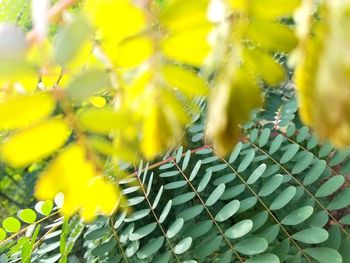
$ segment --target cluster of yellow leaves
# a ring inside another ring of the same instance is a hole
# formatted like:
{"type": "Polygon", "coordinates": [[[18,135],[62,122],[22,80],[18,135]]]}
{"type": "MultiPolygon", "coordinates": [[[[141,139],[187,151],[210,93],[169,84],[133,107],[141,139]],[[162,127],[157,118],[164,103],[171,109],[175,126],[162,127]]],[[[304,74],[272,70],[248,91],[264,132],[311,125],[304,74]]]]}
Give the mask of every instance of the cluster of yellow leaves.
{"type": "MultiPolygon", "coordinates": [[[[301,20],[298,26],[302,28],[306,27],[306,34],[300,35],[301,39],[301,43],[298,51],[300,61],[297,61],[296,74],[296,81],[300,106],[300,110],[303,121],[314,128],[321,138],[328,139],[335,145],[339,147],[350,146],[350,85],[350,58],[349,47],[350,35],[349,33],[350,19],[349,15],[350,1],[335,0],[333,1],[325,1],[319,8],[318,12],[320,17],[320,21],[309,21],[309,25],[301,24],[304,20],[301,20]]],[[[304,6],[309,16],[315,8],[315,6],[304,6]]]]}
{"type": "MultiPolygon", "coordinates": [[[[207,39],[214,25],[206,19],[209,0],[168,0],[160,6],[156,1],[110,0],[86,0],[82,9],[64,24],[53,41],[47,41],[28,47],[23,33],[14,28],[0,26],[0,36],[6,35],[10,41],[0,39],[0,130],[10,134],[0,145],[0,154],[3,161],[16,168],[24,167],[36,162],[53,157],[48,167],[40,177],[36,189],[36,196],[40,199],[52,198],[61,191],[66,199],[61,212],[68,217],[78,212],[87,220],[92,220],[97,213],[110,214],[122,199],[119,191],[104,179],[94,151],[117,160],[133,161],[140,152],[146,159],[151,159],[178,142],[183,134],[183,129],[191,120],[191,114],[197,110],[194,99],[199,96],[207,96],[208,84],[201,75],[211,49],[207,39]],[[52,116],[58,101],[61,115],[52,116]],[[73,141],[66,146],[69,137],[73,141]]],[[[222,36],[214,46],[216,64],[212,90],[209,102],[207,134],[220,154],[227,153],[240,136],[240,125],[249,119],[252,110],[261,106],[260,84],[276,85],[285,80],[285,69],[272,57],[277,53],[288,53],[294,49],[298,42],[291,25],[287,24],[302,0],[223,0],[226,12],[216,29],[218,35],[222,36]]],[[[349,75],[348,26],[349,1],[334,0],[322,2],[322,23],[297,28],[300,44],[297,50],[296,80],[302,116],[305,122],[313,126],[322,137],[329,137],[335,145],[350,145],[349,75]],[[342,52],[343,56],[333,56],[334,49],[342,52]]],[[[305,12],[304,17],[311,17],[310,12],[305,12]]]]}
{"type": "MultiPolygon", "coordinates": [[[[13,167],[18,168],[24,167],[53,155],[59,149],[65,144],[71,132],[71,128],[63,118],[58,116],[54,117],[50,117],[56,106],[56,102],[51,92],[39,92],[34,94],[22,95],[17,95],[7,99],[0,103],[0,108],[1,130],[11,130],[11,135],[0,145],[0,154],[2,159],[13,167]]],[[[118,200],[117,191],[115,187],[105,181],[102,177],[98,175],[92,161],[87,160],[87,154],[82,146],[78,145],[71,145],[64,149],[41,176],[37,184],[35,194],[40,199],[53,199],[57,193],[62,192],[65,197],[64,205],[61,211],[63,215],[70,216],[78,210],[85,220],[92,220],[98,213],[108,214],[112,211],[118,200]]]]}
{"type": "Polygon", "coordinates": [[[207,83],[196,73],[203,64],[210,48],[206,38],[213,25],[205,18],[209,0],[188,1],[170,0],[162,8],[153,1],[111,0],[91,1],[87,0],[81,12],[69,18],[52,41],[48,40],[28,46],[23,33],[14,28],[9,31],[10,36],[19,45],[11,47],[10,43],[0,41],[0,83],[6,92],[2,94],[0,106],[1,130],[10,132],[0,148],[1,159],[17,169],[53,157],[48,167],[40,176],[35,193],[39,199],[51,199],[59,192],[64,193],[65,201],[61,211],[66,217],[78,212],[87,220],[91,220],[97,213],[110,214],[121,199],[118,191],[103,179],[94,151],[132,162],[140,150],[146,158],[151,159],[178,141],[191,117],[189,109],[195,110],[194,97],[206,95],[208,91],[207,83]],[[52,116],[58,102],[60,115],[52,116]],[[27,70],[30,82],[23,81],[19,76],[26,76],[27,70]],[[80,105],[78,112],[74,112],[75,105],[80,105]],[[66,146],[68,139],[76,141],[66,146]],[[10,67],[2,64],[3,58],[10,67]],[[14,88],[19,82],[21,89],[14,88]]]}
{"type": "Polygon", "coordinates": [[[84,148],[80,145],[76,144],[72,144],[67,147],[61,152],[55,160],[53,160],[47,169],[41,176],[36,185],[36,197],[40,199],[53,199],[58,192],[64,193],[64,203],[61,209],[61,213],[66,216],[72,216],[78,209],[83,219],[88,221],[92,220],[96,215],[101,213],[108,215],[114,208],[117,204],[119,196],[114,186],[108,183],[101,176],[97,174],[96,169],[91,161],[87,160],[87,154],[84,148]]]}
{"type": "Polygon", "coordinates": [[[252,110],[261,106],[260,89],[256,81],[261,79],[271,85],[279,84],[286,77],[283,67],[274,60],[272,55],[277,52],[289,52],[298,44],[292,29],[280,22],[282,17],[291,17],[301,0],[274,1],[270,0],[230,0],[226,2],[230,8],[226,21],[228,30],[223,54],[224,58],[224,63],[217,81],[216,87],[213,91],[210,99],[207,132],[208,137],[213,140],[214,145],[221,154],[226,154],[238,139],[240,135],[239,125],[249,119],[252,110]]]}
{"type": "MultiPolygon", "coordinates": [[[[175,65],[175,63],[181,63],[201,67],[210,49],[207,39],[208,34],[212,27],[206,16],[209,0],[187,1],[174,0],[168,1],[161,8],[153,1],[134,1],[128,0],[112,1],[108,0],[96,1],[86,1],[85,9],[97,31],[97,36],[101,43],[102,50],[117,70],[117,74],[126,75],[130,68],[140,69],[131,81],[126,81],[125,85],[121,85],[122,94],[120,110],[134,115],[136,125],[140,124],[141,134],[130,132],[136,136],[141,136],[140,150],[147,159],[151,159],[178,141],[181,136],[184,125],[189,122],[190,117],[184,109],[178,97],[183,96],[185,103],[192,103],[193,97],[206,95],[207,88],[205,83],[192,69],[175,65]]],[[[124,136],[113,129],[115,133],[114,147],[118,148],[124,136]]]]}

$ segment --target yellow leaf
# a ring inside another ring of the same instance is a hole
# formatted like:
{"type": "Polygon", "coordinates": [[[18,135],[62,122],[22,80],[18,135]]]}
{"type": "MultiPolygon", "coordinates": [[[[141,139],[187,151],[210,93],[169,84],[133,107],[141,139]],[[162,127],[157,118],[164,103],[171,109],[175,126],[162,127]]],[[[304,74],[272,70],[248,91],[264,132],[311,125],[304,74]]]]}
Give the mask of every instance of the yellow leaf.
{"type": "Polygon", "coordinates": [[[183,131],[183,125],[189,121],[188,117],[182,106],[179,103],[170,93],[164,92],[159,97],[155,94],[150,94],[146,101],[148,102],[143,105],[143,119],[141,149],[146,159],[151,159],[165,150],[177,143],[179,140],[183,131]]]}
{"type": "Polygon", "coordinates": [[[161,24],[171,31],[184,31],[191,30],[199,26],[203,26],[203,24],[209,24],[209,21],[207,19],[207,10],[209,2],[208,0],[185,1],[181,0],[169,0],[166,4],[161,13],[160,20],[161,24]]]}
{"type": "Polygon", "coordinates": [[[153,44],[151,39],[147,37],[136,37],[125,40],[119,44],[113,41],[106,41],[103,43],[103,47],[106,53],[115,65],[121,67],[133,67],[138,65],[146,60],[153,54],[154,50],[153,44]]]}
{"type": "Polygon", "coordinates": [[[213,142],[215,148],[219,153],[223,155],[227,154],[238,140],[241,133],[240,124],[249,120],[251,111],[261,106],[261,97],[259,87],[254,83],[249,74],[241,68],[236,71],[232,72],[231,71],[226,75],[221,76],[221,80],[213,91],[209,105],[208,121],[206,131],[206,133],[213,142]]]}
{"type": "Polygon", "coordinates": [[[152,159],[163,150],[166,146],[164,142],[165,137],[160,135],[162,135],[160,131],[161,128],[164,129],[164,127],[161,127],[161,123],[160,121],[165,119],[165,117],[162,113],[161,109],[156,105],[151,105],[151,106],[148,112],[148,116],[145,120],[143,124],[143,137],[141,147],[143,153],[147,159],[152,159]]]}
{"type": "Polygon", "coordinates": [[[61,214],[68,217],[79,211],[83,218],[88,221],[92,220],[97,214],[102,214],[109,215],[118,201],[118,196],[117,191],[113,186],[98,175],[94,166],[87,158],[87,154],[84,148],[77,144],[73,144],[64,149],[55,160],[52,161],[47,170],[42,173],[36,185],[35,194],[37,198],[42,200],[53,199],[58,192],[64,193],[64,203],[61,210],[61,214]]]}
{"type": "Polygon", "coordinates": [[[246,37],[261,46],[275,51],[289,52],[296,47],[297,43],[296,37],[292,29],[288,28],[287,26],[272,22],[269,22],[261,20],[257,20],[249,26],[249,28],[246,33],[246,37]]]}
{"type": "Polygon", "coordinates": [[[55,107],[55,101],[51,94],[46,92],[42,92],[29,95],[18,95],[13,97],[7,98],[2,102],[0,104],[0,130],[9,129],[24,128],[48,117],[53,111],[55,107]]]}
{"type": "Polygon", "coordinates": [[[97,214],[110,215],[113,210],[115,206],[117,206],[121,199],[121,195],[117,188],[111,184],[106,182],[104,178],[100,176],[94,178],[88,182],[87,189],[85,197],[85,202],[82,208],[80,213],[82,217],[86,221],[91,221],[95,218],[97,214]]]}
{"type": "Polygon", "coordinates": [[[212,27],[206,26],[197,27],[191,30],[187,30],[181,31],[177,33],[170,33],[168,37],[162,42],[162,50],[165,56],[179,61],[188,64],[200,67],[209,53],[210,49],[207,39],[208,34],[211,28],[212,27]]]}
{"type": "Polygon", "coordinates": [[[101,33],[103,39],[117,43],[128,37],[136,34],[140,32],[144,27],[146,23],[146,18],[144,12],[133,4],[133,1],[127,0],[119,0],[115,1],[107,0],[88,0],[85,5],[85,9],[90,16],[94,24],[97,26],[101,33]]]}
{"type": "Polygon", "coordinates": [[[165,79],[171,87],[178,89],[185,95],[190,98],[194,96],[203,96],[208,94],[208,88],[204,80],[198,75],[193,72],[194,71],[184,69],[183,67],[171,65],[167,65],[162,68],[162,73],[165,79]]]}
{"type": "Polygon", "coordinates": [[[17,133],[8,138],[1,146],[0,151],[3,160],[14,167],[23,167],[47,157],[63,145],[66,141],[70,133],[69,128],[63,120],[57,119],[52,119],[31,127],[17,133]]]}
{"type": "Polygon", "coordinates": [[[25,58],[1,58],[0,61],[0,80],[6,80],[14,82],[19,82],[24,79],[31,78],[38,75],[38,73],[35,68],[34,65],[30,64],[25,58]]]}
{"type": "Polygon", "coordinates": [[[165,38],[162,44],[163,53],[170,58],[181,61],[181,62],[191,64],[197,66],[201,66],[210,49],[207,39],[208,34],[212,28],[212,24],[207,20],[207,10],[209,1],[205,0],[190,1],[176,0],[172,0],[167,3],[161,13],[160,20],[161,25],[165,27],[169,34],[167,38],[165,38]]]}
{"type": "Polygon", "coordinates": [[[289,16],[293,15],[294,10],[298,7],[301,2],[301,0],[285,0],[281,1],[271,0],[253,0],[250,4],[252,8],[254,15],[268,19],[276,20],[278,18],[282,16],[289,16]]]}
{"type": "MultiPolygon", "coordinates": [[[[309,36],[302,41],[298,51],[300,60],[295,71],[295,76],[297,87],[301,116],[304,122],[312,126],[315,131],[320,138],[329,140],[332,144],[339,148],[349,147],[350,143],[350,122],[349,115],[350,109],[349,102],[350,98],[349,85],[350,77],[349,73],[348,52],[349,32],[346,25],[350,24],[349,11],[349,1],[328,1],[323,3],[320,8],[318,14],[320,18],[310,29],[309,36]],[[342,55],[335,55],[335,51],[342,55]]],[[[302,35],[299,37],[306,37],[302,35]]]]}
{"type": "Polygon", "coordinates": [[[126,116],[114,111],[111,107],[105,107],[103,108],[92,108],[81,112],[78,116],[79,122],[83,129],[92,132],[103,134],[109,134],[117,129],[121,129],[125,127],[130,120],[130,116],[126,116]]]}
{"type": "Polygon", "coordinates": [[[93,106],[97,108],[101,108],[105,106],[106,104],[106,99],[100,96],[94,96],[90,97],[89,101],[93,106]]]}
{"type": "Polygon", "coordinates": [[[247,12],[249,4],[248,2],[247,4],[247,0],[229,0],[228,3],[233,10],[233,11],[238,12],[247,12]]]}
{"type": "Polygon", "coordinates": [[[270,55],[259,51],[254,49],[245,49],[244,58],[245,63],[249,69],[253,71],[254,74],[260,77],[271,85],[276,85],[285,79],[285,71],[282,66],[275,61],[270,55]]]}

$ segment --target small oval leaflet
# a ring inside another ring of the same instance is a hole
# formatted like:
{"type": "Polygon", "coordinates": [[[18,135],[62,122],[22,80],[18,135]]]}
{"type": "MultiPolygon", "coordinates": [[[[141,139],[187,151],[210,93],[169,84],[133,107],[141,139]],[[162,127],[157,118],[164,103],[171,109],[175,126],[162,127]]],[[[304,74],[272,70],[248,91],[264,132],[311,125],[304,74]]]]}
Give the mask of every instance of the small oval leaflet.
{"type": "Polygon", "coordinates": [[[21,227],[21,224],[19,220],[13,217],[7,217],[2,223],[3,228],[8,232],[11,233],[15,233],[19,231],[21,227]]]}
{"type": "Polygon", "coordinates": [[[265,128],[262,132],[260,136],[258,144],[260,148],[261,147],[265,146],[269,139],[271,132],[272,131],[268,128],[265,128]]]}
{"type": "Polygon", "coordinates": [[[321,228],[312,227],[300,231],[292,235],[292,238],[301,242],[309,244],[316,244],[321,243],[328,239],[329,234],[328,233],[325,229],[321,228]]]}
{"type": "Polygon", "coordinates": [[[268,253],[267,254],[259,255],[250,259],[247,260],[246,263],[280,263],[279,257],[274,254],[268,253]]]}
{"type": "Polygon", "coordinates": [[[198,162],[197,160],[197,162],[192,170],[191,174],[190,175],[189,180],[192,181],[196,176],[201,166],[201,162],[202,163],[200,159],[198,162]]]}
{"type": "Polygon", "coordinates": [[[275,191],[281,184],[283,180],[283,176],[279,174],[277,174],[269,179],[262,187],[259,192],[258,195],[264,197],[269,195],[275,191]]]}
{"type": "Polygon", "coordinates": [[[181,218],[177,218],[172,224],[169,228],[166,234],[167,237],[171,239],[172,238],[180,231],[184,224],[184,220],[181,218]]]}
{"type": "Polygon", "coordinates": [[[208,206],[211,206],[215,204],[220,198],[224,192],[226,187],[225,184],[219,184],[221,185],[217,186],[208,198],[205,204],[208,206]]]}
{"type": "Polygon", "coordinates": [[[212,175],[212,171],[210,170],[208,171],[207,171],[205,175],[203,177],[198,186],[197,190],[198,192],[202,192],[207,186],[210,180],[212,175]]]}
{"type": "Polygon", "coordinates": [[[298,174],[305,170],[312,162],[314,158],[314,155],[312,153],[308,152],[304,152],[303,154],[298,161],[294,166],[292,170],[292,174],[298,174]]]}
{"type": "Polygon", "coordinates": [[[334,176],[327,181],[319,188],[315,194],[316,197],[325,197],[330,195],[337,191],[343,184],[345,181],[345,180],[344,176],[340,175],[336,175],[338,176],[334,176]]]}
{"type": "Polygon", "coordinates": [[[242,142],[238,142],[236,145],[229,158],[229,162],[230,164],[234,162],[237,158],[242,148],[242,142]]]}
{"type": "Polygon", "coordinates": [[[140,259],[145,259],[149,257],[155,253],[160,249],[163,244],[164,240],[164,238],[165,237],[161,236],[150,241],[143,247],[137,252],[137,257],[140,259]]]}
{"type": "Polygon", "coordinates": [[[297,144],[291,144],[289,145],[288,145],[286,150],[284,154],[282,156],[280,160],[280,163],[283,164],[288,162],[295,156],[299,149],[299,145],[297,144]]]}
{"type": "Polygon", "coordinates": [[[226,220],[235,214],[238,210],[240,206],[240,202],[237,200],[233,200],[227,204],[216,214],[215,219],[216,221],[221,222],[222,222],[226,220]]]}
{"type": "Polygon", "coordinates": [[[6,233],[4,229],[2,228],[0,228],[0,241],[4,240],[6,237],[6,233]]]}
{"type": "Polygon", "coordinates": [[[261,164],[261,165],[257,167],[249,177],[247,181],[247,184],[254,184],[262,175],[265,172],[266,168],[266,164],[261,164]]]}
{"type": "Polygon", "coordinates": [[[304,178],[303,183],[305,185],[309,185],[315,182],[321,176],[327,165],[326,161],[324,160],[318,160],[316,161],[315,161],[313,166],[306,174],[304,178]]]}
{"type": "Polygon", "coordinates": [[[305,206],[298,209],[293,211],[293,212],[286,216],[282,219],[281,223],[285,225],[297,225],[303,222],[311,216],[313,212],[313,207],[311,206],[305,206]]]}
{"type": "Polygon", "coordinates": [[[167,217],[169,213],[172,206],[172,200],[169,200],[165,206],[159,218],[159,222],[161,223],[165,222],[164,221],[167,217]]]}
{"type": "Polygon", "coordinates": [[[270,206],[270,209],[273,210],[277,210],[282,208],[286,205],[292,200],[296,193],[296,188],[293,186],[289,186],[280,193],[274,200],[270,206]]]}
{"type": "Polygon", "coordinates": [[[133,256],[138,250],[140,245],[140,243],[137,239],[137,241],[131,242],[128,246],[125,251],[125,254],[129,257],[133,256]]]}
{"type": "Polygon", "coordinates": [[[238,167],[237,171],[238,173],[242,172],[246,170],[253,160],[255,156],[255,151],[253,150],[249,150],[248,152],[238,167]]]}
{"type": "Polygon", "coordinates": [[[327,208],[331,210],[334,210],[341,209],[350,205],[350,188],[347,188],[345,189],[334,197],[333,199],[329,204],[327,208]]]}
{"type": "Polygon", "coordinates": [[[129,239],[131,241],[135,241],[140,239],[148,235],[153,232],[157,225],[157,223],[153,222],[134,231],[130,234],[129,239]]]}
{"type": "Polygon", "coordinates": [[[185,238],[178,243],[174,248],[174,252],[177,254],[183,254],[185,252],[191,247],[192,243],[192,239],[191,237],[187,237],[185,238]]]}
{"type": "Polygon", "coordinates": [[[195,197],[195,193],[193,192],[189,192],[182,194],[178,196],[173,199],[173,205],[179,205],[189,201],[195,197]]]}
{"type": "Polygon", "coordinates": [[[37,217],[36,213],[31,209],[23,209],[25,210],[20,210],[17,215],[23,222],[30,224],[34,223],[37,217]]]}
{"type": "Polygon", "coordinates": [[[280,147],[283,141],[283,135],[279,134],[274,138],[274,139],[271,144],[269,151],[269,153],[270,155],[276,152],[280,147]]]}
{"type": "Polygon", "coordinates": [[[268,245],[267,241],[265,239],[261,238],[249,238],[241,241],[235,245],[235,249],[239,252],[246,255],[252,255],[259,254],[263,252],[267,249],[268,245]]]}
{"type": "Polygon", "coordinates": [[[178,214],[177,217],[178,218],[183,218],[184,221],[188,221],[193,218],[197,216],[203,211],[204,207],[201,205],[197,205],[186,209],[178,214]]]}
{"type": "Polygon", "coordinates": [[[303,250],[304,252],[321,263],[330,263],[328,262],[337,263],[342,263],[343,261],[342,257],[339,253],[339,252],[333,249],[324,247],[314,247],[312,248],[307,248],[303,250]]]}
{"type": "Polygon", "coordinates": [[[227,230],[226,229],[225,235],[229,238],[233,239],[242,237],[251,231],[251,230],[253,226],[253,221],[249,219],[245,219],[247,220],[243,220],[237,223],[233,226],[227,230]]]}

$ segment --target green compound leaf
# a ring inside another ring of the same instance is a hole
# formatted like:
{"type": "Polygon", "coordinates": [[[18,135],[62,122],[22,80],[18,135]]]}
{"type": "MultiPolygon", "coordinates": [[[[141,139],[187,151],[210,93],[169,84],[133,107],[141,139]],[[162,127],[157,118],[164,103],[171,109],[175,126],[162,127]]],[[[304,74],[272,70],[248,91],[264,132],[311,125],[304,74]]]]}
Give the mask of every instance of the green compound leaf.
{"type": "Polygon", "coordinates": [[[88,21],[85,17],[80,15],[75,17],[73,21],[63,28],[62,32],[58,36],[55,43],[54,50],[54,58],[56,62],[62,66],[64,66],[76,56],[79,52],[83,44],[87,41],[89,37],[92,33],[92,28],[88,21]]]}

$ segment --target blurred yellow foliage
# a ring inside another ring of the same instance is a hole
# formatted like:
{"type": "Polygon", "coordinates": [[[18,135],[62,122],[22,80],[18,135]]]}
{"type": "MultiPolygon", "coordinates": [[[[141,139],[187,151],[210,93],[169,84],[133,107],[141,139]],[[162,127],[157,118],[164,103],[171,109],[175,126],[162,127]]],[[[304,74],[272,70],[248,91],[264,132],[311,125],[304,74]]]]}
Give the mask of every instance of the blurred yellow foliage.
{"type": "Polygon", "coordinates": [[[3,143],[0,148],[0,153],[4,161],[5,161],[14,167],[23,167],[47,157],[59,148],[63,146],[67,139],[70,133],[70,129],[64,121],[60,119],[52,119],[39,124],[17,132],[5,141],[3,143]]]}
{"type": "Polygon", "coordinates": [[[64,16],[56,35],[41,41],[26,43],[24,32],[13,26],[0,25],[0,129],[7,138],[0,145],[0,153],[3,161],[14,167],[22,168],[52,156],[49,167],[42,173],[36,186],[36,196],[40,199],[53,198],[59,191],[65,195],[65,201],[61,213],[66,216],[79,212],[85,220],[92,220],[96,214],[110,214],[121,199],[119,190],[104,179],[102,167],[107,158],[131,162],[138,158],[152,159],[181,140],[184,129],[198,110],[197,99],[209,94],[206,140],[212,141],[218,153],[227,154],[240,136],[241,124],[250,119],[252,110],[262,107],[261,88],[265,84],[274,86],[286,80],[286,69],[275,58],[276,53],[286,55],[297,47],[292,58],[296,61],[296,80],[301,115],[304,121],[314,127],[321,137],[330,139],[336,146],[350,145],[349,38],[349,1],[318,1],[318,5],[303,11],[307,1],[295,0],[221,0],[223,13],[210,9],[211,0],[169,0],[162,2],[143,0],[87,0],[70,16],[64,16]],[[208,9],[215,15],[216,19],[208,20],[208,9]],[[293,25],[293,14],[298,9],[295,18],[297,26],[293,25]],[[312,15],[316,13],[320,20],[313,20],[312,15]],[[334,56],[335,49],[343,56],[334,56]],[[66,145],[69,136],[70,144],[66,145]]]}
{"type": "Polygon", "coordinates": [[[61,209],[62,214],[69,217],[78,211],[85,220],[90,221],[99,213],[108,214],[113,210],[118,201],[117,189],[100,176],[97,172],[92,160],[88,160],[87,153],[81,145],[73,144],[64,149],[55,160],[52,161],[47,169],[41,176],[36,186],[35,196],[39,199],[53,199],[57,193],[62,192],[65,198],[63,206],[61,209]]]}

